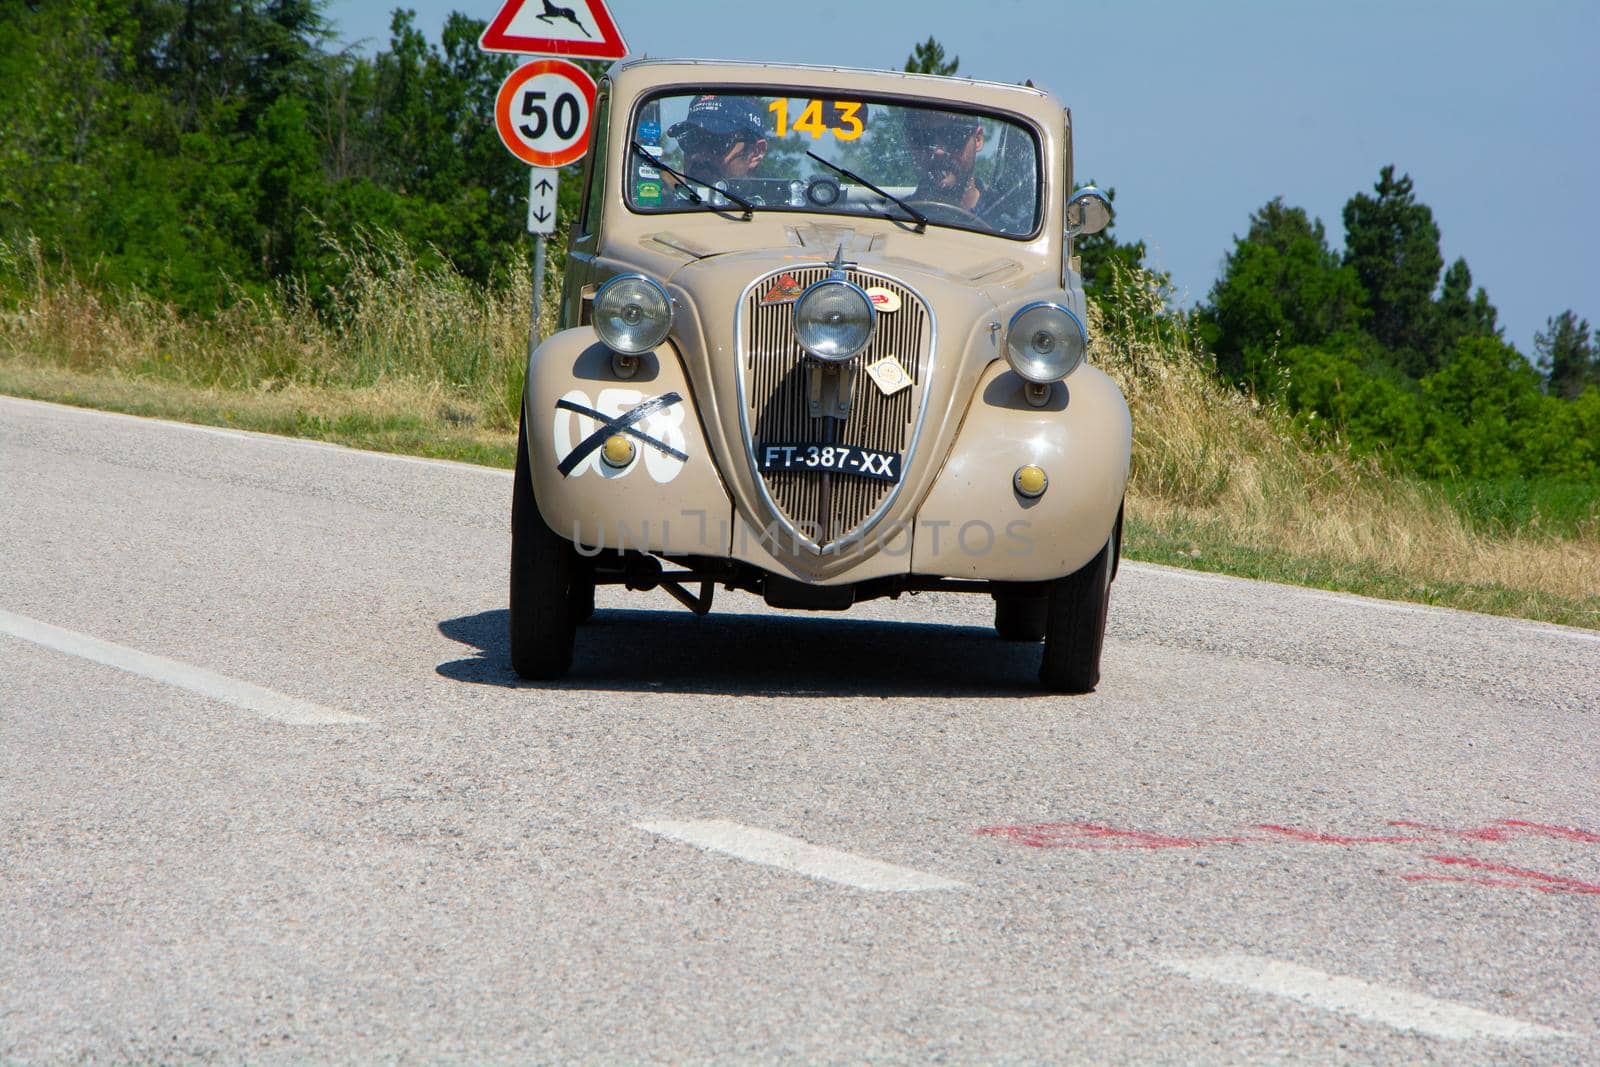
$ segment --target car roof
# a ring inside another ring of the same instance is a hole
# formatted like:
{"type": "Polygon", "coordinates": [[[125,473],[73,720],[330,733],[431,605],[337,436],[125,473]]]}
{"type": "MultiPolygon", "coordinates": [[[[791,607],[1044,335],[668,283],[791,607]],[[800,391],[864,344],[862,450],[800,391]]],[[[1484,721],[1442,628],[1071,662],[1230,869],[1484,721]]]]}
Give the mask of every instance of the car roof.
{"type": "Polygon", "coordinates": [[[1031,113],[1042,118],[1049,113],[1059,119],[1061,105],[1052,95],[1032,86],[926,74],[839,66],[695,59],[662,59],[648,58],[618,62],[608,73],[620,93],[640,93],[672,84],[807,85],[825,88],[933,98],[980,106],[990,106],[1031,113]]]}

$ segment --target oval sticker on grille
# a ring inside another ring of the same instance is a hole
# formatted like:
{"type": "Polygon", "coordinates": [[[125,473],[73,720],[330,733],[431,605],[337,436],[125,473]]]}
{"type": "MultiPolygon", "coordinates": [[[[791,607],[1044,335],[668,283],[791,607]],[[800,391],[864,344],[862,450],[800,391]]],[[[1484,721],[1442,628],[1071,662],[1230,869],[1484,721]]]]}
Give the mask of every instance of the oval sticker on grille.
{"type": "Polygon", "coordinates": [[[879,313],[892,313],[898,311],[901,306],[901,300],[899,296],[887,288],[879,286],[867,288],[866,293],[879,313]]]}

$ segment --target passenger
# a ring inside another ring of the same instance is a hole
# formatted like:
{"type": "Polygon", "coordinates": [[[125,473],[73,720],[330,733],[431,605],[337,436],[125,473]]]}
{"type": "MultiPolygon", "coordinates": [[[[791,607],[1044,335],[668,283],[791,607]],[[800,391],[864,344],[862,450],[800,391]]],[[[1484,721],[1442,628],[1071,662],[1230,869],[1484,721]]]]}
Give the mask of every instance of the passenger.
{"type": "Polygon", "coordinates": [[[741,180],[751,176],[766,156],[768,145],[762,125],[762,113],[756,101],[749,97],[706,94],[693,99],[685,119],[672,125],[667,132],[677,142],[683,153],[682,171],[696,180],[713,186],[720,182],[741,180]]]}

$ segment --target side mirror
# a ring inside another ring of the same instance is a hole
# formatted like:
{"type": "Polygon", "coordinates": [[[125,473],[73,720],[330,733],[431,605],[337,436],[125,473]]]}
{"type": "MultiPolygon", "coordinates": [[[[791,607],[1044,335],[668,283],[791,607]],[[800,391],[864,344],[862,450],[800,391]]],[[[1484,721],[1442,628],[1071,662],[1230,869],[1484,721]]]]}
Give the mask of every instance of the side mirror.
{"type": "Polygon", "coordinates": [[[1066,234],[1071,237],[1091,235],[1104,230],[1111,220],[1113,213],[1111,200],[1092,185],[1084,187],[1075,193],[1066,206],[1066,234]]]}

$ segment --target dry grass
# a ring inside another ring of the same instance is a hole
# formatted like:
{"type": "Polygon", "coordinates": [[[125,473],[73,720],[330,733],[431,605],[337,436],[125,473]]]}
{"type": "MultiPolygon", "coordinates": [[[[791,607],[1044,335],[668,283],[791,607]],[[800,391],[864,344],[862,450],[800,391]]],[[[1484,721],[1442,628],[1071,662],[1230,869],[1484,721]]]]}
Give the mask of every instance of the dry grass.
{"type": "Polygon", "coordinates": [[[513,434],[526,352],[529,264],[515,261],[497,285],[478,287],[443,266],[426,266],[397,239],[378,232],[353,247],[332,247],[352,267],[348,282],[338,290],[312,295],[286,285],[260,296],[235,288],[231,304],[210,319],[195,319],[135,291],[106,291],[47,261],[37,242],[0,246],[0,274],[21,297],[0,316],[0,360],[14,368],[52,368],[118,380],[168,383],[188,392],[212,390],[243,396],[282,393],[301,403],[340,406],[337,396],[356,391],[383,409],[422,402],[421,414],[447,424],[513,434]]]}
{"type": "MultiPolygon", "coordinates": [[[[395,240],[377,235],[338,252],[354,267],[342,291],[311,296],[286,287],[260,297],[243,293],[214,319],[195,321],[136,292],[106,292],[47,262],[36,244],[0,247],[0,278],[19,297],[0,312],[0,391],[139,413],[308,436],[361,446],[510,465],[527,339],[528,263],[516,262],[494,286],[476,286],[443,268],[424,266],[395,240]]],[[[1163,294],[1143,278],[1126,301],[1091,309],[1094,360],[1121,382],[1135,417],[1135,457],[1129,504],[1134,555],[1260,576],[1600,627],[1600,521],[1565,539],[1526,530],[1501,537],[1476,531],[1429,485],[1389,474],[1376,462],[1306,445],[1284,414],[1218,383],[1181,320],[1155,317],[1163,294]]],[[[543,329],[554,328],[554,292],[547,294],[543,329]]]]}
{"type": "Polygon", "coordinates": [[[0,358],[0,393],[143,416],[321,440],[353,447],[508,467],[514,458],[515,428],[485,427],[477,418],[465,415],[457,392],[422,382],[393,382],[369,388],[343,388],[290,385],[266,391],[240,391],[139,377],[125,377],[44,365],[25,365],[0,358]]]}
{"type": "Polygon", "coordinates": [[[1600,524],[1590,522],[1573,538],[1562,539],[1527,531],[1498,537],[1473,530],[1432,485],[1389,473],[1375,459],[1357,459],[1341,448],[1311,448],[1294,429],[1286,414],[1218,382],[1184,323],[1149,314],[1160,306],[1160,291],[1149,285],[1128,287],[1145,295],[1126,307],[1091,307],[1092,358],[1121,383],[1133,414],[1135,439],[1129,513],[1155,527],[1207,530],[1239,549],[1320,560],[1337,569],[1383,571],[1419,588],[1454,586],[1497,586],[1550,595],[1583,605],[1567,620],[1600,627],[1600,524]]]}

